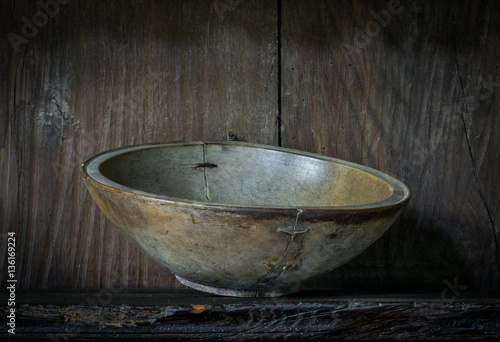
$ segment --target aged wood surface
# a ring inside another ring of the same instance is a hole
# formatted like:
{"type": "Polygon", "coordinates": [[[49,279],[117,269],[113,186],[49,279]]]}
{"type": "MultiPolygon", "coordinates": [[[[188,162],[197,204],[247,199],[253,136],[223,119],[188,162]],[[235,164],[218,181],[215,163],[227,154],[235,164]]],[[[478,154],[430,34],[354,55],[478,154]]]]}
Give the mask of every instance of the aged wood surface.
{"type": "MultiPolygon", "coordinates": [[[[1,64],[0,105],[0,165],[2,184],[0,188],[0,228],[3,238],[8,230],[16,232],[18,285],[22,288],[101,287],[126,285],[133,287],[176,287],[177,283],[174,277],[137,251],[103,216],[84,187],[78,168],[85,159],[107,149],[139,143],[185,140],[225,140],[229,132],[244,140],[276,145],[278,141],[277,110],[277,2],[247,1],[230,1],[231,7],[223,1],[69,1],[44,10],[34,1],[3,1],[0,37],[1,64]],[[35,35],[26,21],[40,23],[35,35]]],[[[0,251],[0,284],[5,285],[6,265],[6,245],[3,239],[0,251]]]]}
{"type": "MultiPolygon", "coordinates": [[[[457,296],[439,293],[421,294],[404,293],[396,294],[356,294],[321,292],[307,292],[300,295],[270,299],[245,299],[213,296],[190,291],[126,291],[122,289],[112,289],[90,292],[19,292],[16,315],[16,337],[55,341],[118,340],[175,340],[284,340],[379,339],[405,341],[416,339],[492,339],[500,336],[500,299],[497,294],[473,293],[465,292],[457,296]]],[[[0,308],[2,315],[6,314],[6,308],[3,304],[0,308]]],[[[3,330],[0,338],[9,337],[3,330]]]]}
{"type": "Polygon", "coordinates": [[[497,1],[359,1],[282,1],[281,26],[282,146],[321,153],[370,166],[398,177],[409,185],[413,197],[401,220],[368,250],[346,266],[316,284],[342,287],[399,288],[438,288],[458,277],[459,284],[478,289],[499,289],[500,180],[498,170],[500,166],[500,65],[499,61],[500,7],[497,1]]]}
{"type": "Polygon", "coordinates": [[[43,10],[36,1],[2,1],[0,27],[0,121],[0,286],[6,285],[6,231],[16,232],[18,285],[22,288],[177,287],[176,279],[133,248],[99,211],[86,190],[76,169],[85,158],[107,149],[136,143],[202,139],[225,140],[230,131],[242,140],[316,152],[370,166],[400,178],[410,186],[414,196],[400,221],[366,252],[336,272],[311,283],[309,288],[443,289],[454,282],[470,290],[499,290],[500,154],[500,48],[500,7],[497,1],[433,1],[429,0],[387,1],[200,1],[73,1],[43,10]]]}

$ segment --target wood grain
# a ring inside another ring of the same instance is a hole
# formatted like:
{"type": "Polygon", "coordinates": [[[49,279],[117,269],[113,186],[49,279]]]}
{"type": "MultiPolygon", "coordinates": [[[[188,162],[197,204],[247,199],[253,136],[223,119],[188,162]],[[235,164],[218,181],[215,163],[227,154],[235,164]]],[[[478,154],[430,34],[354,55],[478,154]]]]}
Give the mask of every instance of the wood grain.
{"type": "Polygon", "coordinates": [[[410,186],[414,196],[400,221],[364,253],[334,273],[310,283],[309,288],[433,289],[440,291],[456,284],[471,290],[499,290],[500,187],[498,172],[500,165],[500,65],[497,57],[500,52],[500,9],[496,1],[343,1],[157,1],[69,1],[43,17],[37,1],[4,1],[0,29],[0,147],[0,286],[6,285],[6,231],[16,232],[18,285],[24,289],[128,287],[174,288],[179,286],[169,272],[158,267],[128,243],[97,208],[82,183],[78,168],[82,161],[100,151],[131,144],[181,140],[225,140],[229,131],[242,140],[316,152],[370,166],[400,178],[410,186]],[[27,22],[39,24],[26,30],[27,22]]]}
{"type": "MultiPolygon", "coordinates": [[[[17,274],[21,288],[154,287],[176,287],[177,283],[170,273],[161,269],[131,246],[99,211],[84,186],[78,168],[83,161],[94,154],[112,148],[138,143],[186,140],[225,140],[229,131],[242,140],[277,145],[277,8],[275,2],[246,1],[220,8],[220,2],[194,1],[72,1],[59,7],[25,44],[11,44],[8,33],[23,35],[24,18],[32,22],[42,9],[33,1],[8,1],[3,12],[1,39],[2,62],[0,74],[4,80],[0,87],[3,100],[1,105],[0,168],[2,175],[0,225],[3,233],[13,230],[17,235],[17,274]]],[[[0,283],[5,284],[6,262],[2,259],[0,283]]],[[[1,245],[0,254],[3,259],[6,254],[5,244],[1,245]]]]}
{"type": "Polygon", "coordinates": [[[498,189],[499,147],[499,65],[497,56],[499,51],[499,6],[494,0],[478,3],[463,1],[390,1],[323,1],[312,4],[301,1],[287,1],[282,3],[281,33],[283,146],[316,152],[367,165],[396,176],[407,183],[412,191],[413,197],[403,217],[386,235],[355,260],[314,285],[335,284],[340,287],[402,288],[443,288],[443,281],[457,279],[468,288],[495,289],[499,288],[498,218],[500,195],[498,189]]]}
{"type": "MultiPolygon", "coordinates": [[[[292,341],[365,339],[370,340],[393,340],[400,341],[436,339],[443,340],[492,340],[500,335],[500,305],[498,296],[464,295],[458,300],[444,301],[432,294],[414,296],[410,293],[393,295],[331,295],[327,293],[308,293],[302,296],[268,299],[250,299],[219,297],[188,291],[124,291],[106,294],[103,290],[84,293],[68,292],[61,294],[50,292],[29,292],[17,313],[16,338],[57,341],[120,340],[225,340],[255,340],[292,341]]],[[[6,316],[6,306],[1,305],[0,312],[6,316]]],[[[0,337],[10,337],[3,330],[0,337]]]]}

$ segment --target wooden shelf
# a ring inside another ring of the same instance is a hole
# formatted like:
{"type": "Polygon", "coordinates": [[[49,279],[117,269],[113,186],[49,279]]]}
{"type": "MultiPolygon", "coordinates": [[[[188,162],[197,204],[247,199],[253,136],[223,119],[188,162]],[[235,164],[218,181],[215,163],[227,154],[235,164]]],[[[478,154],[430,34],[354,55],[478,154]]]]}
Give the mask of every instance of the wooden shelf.
{"type": "MultiPolygon", "coordinates": [[[[500,336],[500,293],[481,293],[464,292],[457,296],[452,293],[360,293],[304,291],[295,295],[277,298],[243,298],[221,297],[188,290],[135,290],[112,289],[88,291],[19,291],[16,295],[16,338],[61,341],[120,340],[275,340],[372,339],[386,339],[402,341],[421,339],[493,339],[500,336]]],[[[5,331],[1,331],[0,339],[13,337],[5,331]]],[[[3,304],[0,310],[5,318],[8,307],[3,304]]],[[[4,294],[1,302],[8,303],[4,294]]]]}

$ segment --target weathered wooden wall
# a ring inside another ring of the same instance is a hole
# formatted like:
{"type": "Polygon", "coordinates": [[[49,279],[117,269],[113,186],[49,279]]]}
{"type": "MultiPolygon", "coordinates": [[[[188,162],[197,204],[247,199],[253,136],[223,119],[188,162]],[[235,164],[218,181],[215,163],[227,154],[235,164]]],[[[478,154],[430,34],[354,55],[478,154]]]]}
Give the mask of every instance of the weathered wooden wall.
{"type": "Polygon", "coordinates": [[[438,289],[455,284],[472,289],[499,289],[500,176],[500,61],[500,3],[496,1],[256,1],[73,1],[43,10],[35,1],[3,1],[0,25],[0,97],[0,227],[3,239],[0,249],[0,284],[6,285],[6,231],[16,231],[18,285],[23,288],[178,287],[173,276],[136,251],[102,215],[83,186],[77,166],[88,157],[106,149],[137,143],[200,139],[225,140],[229,131],[244,140],[311,151],[364,164],[396,176],[408,184],[414,195],[402,219],[362,255],[332,274],[311,283],[310,288],[438,289]]]}
{"type": "Polygon", "coordinates": [[[406,182],[412,191],[412,200],[403,218],[365,253],[338,272],[331,274],[330,284],[376,287],[445,287],[444,282],[449,281],[472,287],[499,289],[499,258],[497,237],[500,231],[500,79],[499,44],[500,6],[498,1],[395,1],[328,1],[324,2],[284,1],[281,19],[283,145],[325,154],[367,165],[391,174],[406,182]]]}
{"type": "MultiPolygon", "coordinates": [[[[241,139],[269,144],[277,144],[278,91],[277,11],[277,6],[260,1],[242,2],[233,11],[216,8],[208,1],[74,1],[59,6],[58,11],[33,37],[15,51],[7,36],[10,31],[22,36],[25,17],[31,20],[40,7],[31,1],[10,1],[3,4],[2,55],[2,105],[1,165],[3,184],[1,188],[2,213],[2,231],[17,231],[19,286],[26,288],[133,286],[176,286],[175,278],[138,252],[105,218],[94,204],[83,184],[78,169],[83,160],[100,151],[130,144],[182,140],[225,140],[228,132],[235,132],[241,139]]],[[[3,243],[0,257],[6,255],[3,243]]]]}

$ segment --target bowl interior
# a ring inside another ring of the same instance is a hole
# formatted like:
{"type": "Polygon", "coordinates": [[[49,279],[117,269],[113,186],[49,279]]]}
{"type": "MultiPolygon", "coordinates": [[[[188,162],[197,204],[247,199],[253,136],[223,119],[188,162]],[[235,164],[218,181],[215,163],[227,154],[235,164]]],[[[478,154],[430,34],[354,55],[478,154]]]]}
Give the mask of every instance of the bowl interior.
{"type": "Polygon", "coordinates": [[[100,177],[99,181],[115,187],[125,187],[133,191],[182,200],[246,206],[295,207],[317,207],[352,206],[376,203],[387,199],[393,195],[397,181],[377,171],[358,165],[331,158],[291,150],[266,148],[250,144],[240,144],[232,143],[193,143],[138,146],[116,150],[102,154],[92,161],[90,168],[95,170],[88,174],[100,177]]]}

